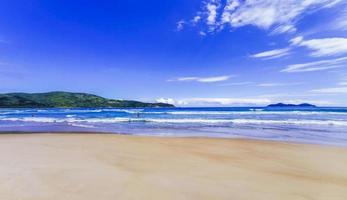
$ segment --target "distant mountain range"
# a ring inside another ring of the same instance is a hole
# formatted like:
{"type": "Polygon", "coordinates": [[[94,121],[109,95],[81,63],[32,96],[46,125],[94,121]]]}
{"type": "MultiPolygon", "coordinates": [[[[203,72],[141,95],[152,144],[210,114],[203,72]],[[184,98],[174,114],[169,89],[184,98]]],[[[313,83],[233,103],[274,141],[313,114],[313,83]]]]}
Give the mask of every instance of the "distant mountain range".
{"type": "Polygon", "coordinates": [[[306,108],[310,107],[308,108],[317,107],[314,105],[306,103],[298,104],[290,104],[278,103],[276,104],[271,104],[266,107],[269,108],[278,108],[285,107],[283,108],[288,107],[297,107],[302,108],[306,108]]]}
{"type": "Polygon", "coordinates": [[[14,93],[0,94],[0,107],[3,108],[97,108],[101,107],[106,108],[128,108],[151,107],[175,107],[171,104],[159,103],[146,103],[137,101],[125,100],[117,100],[104,98],[96,95],[85,93],[80,93],[62,92],[58,92],[38,93],[14,93]]]}

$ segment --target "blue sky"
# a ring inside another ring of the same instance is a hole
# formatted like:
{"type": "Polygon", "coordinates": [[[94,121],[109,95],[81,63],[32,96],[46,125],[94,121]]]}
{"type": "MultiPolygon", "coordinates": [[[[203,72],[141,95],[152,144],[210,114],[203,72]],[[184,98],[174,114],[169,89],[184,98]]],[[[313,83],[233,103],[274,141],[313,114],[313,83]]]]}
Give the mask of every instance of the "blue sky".
{"type": "Polygon", "coordinates": [[[43,92],[56,90],[88,92],[111,98],[167,102],[182,106],[228,106],[261,105],[278,102],[298,103],[307,102],[325,106],[347,106],[347,2],[342,0],[242,0],[189,0],[161,1],[157,0],[119,1],[115,0],[83,1],[52,0],[0,1],[0,88],[0,92],[43,92]]]}

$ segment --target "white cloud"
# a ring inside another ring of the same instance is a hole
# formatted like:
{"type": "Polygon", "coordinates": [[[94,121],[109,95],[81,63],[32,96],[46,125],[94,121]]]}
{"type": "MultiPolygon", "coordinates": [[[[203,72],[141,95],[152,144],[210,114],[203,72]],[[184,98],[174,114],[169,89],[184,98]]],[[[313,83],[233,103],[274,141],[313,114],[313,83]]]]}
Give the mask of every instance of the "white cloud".
{"type": "Polygon", "coordinates": [[[176,79],[178,80],[176,81],[197,81],[198,79],[198,77],[181,77],[176,79]]]}
{"type": "Polygon", "coordinates": [[[232,77],[230,76],[215,76],[211,77],[180,77],[176,79],[170,80],[167,81],[176,81],[189,82],[193,81],[197,82],[206,83],[219,82],[228,80],[232,77]]]}
{"type": "Polygon", "coordinates": [[[297,29],[296,29],[294,25],[290,24],[286,24],[288,25],[283,25],[279,26],[272,31],[272,34],[278,34],[287,33],[291,33],[296,32],[297,29]]]}
{"type": "Polygon", "coordinates": [[[347,86],[347,81],[345,82],[340,82],[339,85],[343,86],[347,86]]]}
{"type": "Polygon", "coordinates": [[[222,84],[219,86],[240,86],[249,85],[253,83],[254,82],[236,82],[232,83],[228,83],[222,84]]]}
{"type": "Polygon", "coordinates": [[[201,31],[200,30],[199,35],[204,36],[208,35],[203,31],[201,31]]]}
{"type": "Polygon", "coordinates": [[[206,17],[206,23],[210,30],[215,30],[215,25],[222,29],[226,25],[235,28],[250,25],[265,29],[273,29],[272,33],[287,33],[296,31],[295,24],[306,11],[313,12],[323,8],[332,7],[343,0],[275,0],[228,0],[224,3],[222,3],[218,0],[208,0],[204,2],[203,17],[206,17]]]}
{"type": "Polygon", "coordinates": [[[207,24],[211,25],[215,25],[216,21],[217,14],[217,10],[218,6],[216,4],[208,3],[207,5],[208,15],[207,20],[207,24]]]}
{"type": "Polygon", "coordinates": [[[206,22],[209,27],[209,32],[213,32],[215,29],[217,25],[217,12],[220,6],[220,0],[211,0],[210,2],[206,4],[206,13],[207,15],[206,22]]]}
{"type": "Polygon", "coordinates": [[[268,51],[266,51],[252,55],[251,56],[251,57],[256,58],[263,58],[270,59],[282,57],[289,54],[290,48],[284,48],[282,49],[276,49],[268,51]]]}
{"type": "Polygon", "coordinates": [[[210,82],[216,82],[225,81],[229,79],[231,77],[229,76],[218,76],[216,77],[209,77],[201,78],[197,78],[196,81],[201,82],[209,83],[210,82]]]}
{"type": "Polygon", "coordinates": [[[252,85],[260,87],[273,87],[288,86],[299,85],[303,84],[302,82],[286,83],[264,83],[254,84],[254,82],[237,82],[233,83],[227,83],[219,85],[221,86],[237,86],[252,85]]]}
{"type": "MultiPolygon", "coordinates": [[[[155,101],[161,103],[167,103],[172,104],[178,106],[231,106],[263,106],[268,105],[272,103],[276,103],[280,102],[293,104],[308,103],[312,104],[317,105],[327,106],[336,105],[335,103],[329,101],[321,100],[315,100],[304,98],[303,99],[298,96],[292,96],[293,99],[288,99],[288,94],[283,94],[283,96],[279,96],[275,95],[275,97],[271,97],[271,94],[268,98],[265,94],[265,96],[261,96],[249,98],[183,98],[178,100],[170,98],[160,98],[155,101]]],[[[316,94],[311,94],[314,95],[316,94]]]]}
{"type": "Polygon", "coordinates": [[[181,20],[177,22],[176,26],[176,30],[178,31],[182,31],[184,28],[184,26],[186,22],[183,20],[181,20]]]}
{"type": "Polygon", "coordinates": [[[341,11],[341,14],[333,21],[331,26],[332,26],[333,29],[340,30],[347,30],[347,5],[342,13],[341,11]]]}
{"type": "Polygon", "coordinates": [[[316,39],[306,40],[295,38],[291,40],[292,44],[293,44],[306,47],[313,51],[310,56],[317,57],[326,56],[339,55],[347,53],[347,38],[340,38],[336,37],[334,38],[328,38],[316,39]]]}
{"type": "Polygon", "coordinates": [[[161,98],[157,100],[157,102],[168,103],[175,104],[173,105],[180,106],[233,106],[252,105],[266,105],[271,103],[271,100],[264,98],[187,98],[178,100],[161,98]]]}
{"type": "Polygon", "coordinates": [[[168,104],[177,105],[177,103],[174,99],[170,98],[160,98],[155,101],[158,103],[164,103],[168,104]]]}
{"type": "Polygon", "coordinates": [[[333,88],[324,88],[312,90],[310,91],[314,93],[329,94],[347,94],[347,87],[335,87],[333,88]]]}
{"type": "Polygon", "coordinates": [[[303,83],[299,82],[297,83],[262,83],[257,85],[257,86],[262,87],[272,87],[287,86],[300,85],[303,83]]]}
{"type": "Polygon", "coordinates": [[[192,21],[195,25],[197,23],[201,20],[201,16],[198,15],[194,17],[192,21]]]}
{"type": "MultiPolygon", "coordinates": [[[[258,58],[265,58],[269,59],[282,57],[289,54],[291,50],[292,49],[296,46],[297,47],[299,46],[309,48],[312,52],[309,54],[314,57],[329,56],[334,56],[338,55],[345,54],[347,53],[347,38],[338,37],[332,38],[325,38],[305,40],[301,35],[290,40],[289,41],[291,45],[289,47],[280,49],[276,49],[259,53],[252,55],[251,56],[251,57],[258,58]]],[[[325,69],[325,67],[322,67],[321,70],[325,69]]]]}
{"type": "Polygon", "coordinates": [[[341,57],[339,58],[327,60],[324,60],[313,62],[299,64],[295,64],[287,66],[286,68],[281,71],[282,72],[286,72],[290,73],[295,72],[307,72],[318,71],[342,67],[347,63],[347,57],[341,57]]]}
{"type": "Polygon", "coordinates": [[[290,40],[290,43],[293,45],[298,45],[303,41],[303,37],[301,36],[297,36],[299,37],[296,37],[290,40]]]}
{"type": "Polygon", "coordinates": [[[280,84],[276,83],[261,83],[263,84],[259,84],[256,86],[263,87],[271,87],[280,86],[280,84]]]}

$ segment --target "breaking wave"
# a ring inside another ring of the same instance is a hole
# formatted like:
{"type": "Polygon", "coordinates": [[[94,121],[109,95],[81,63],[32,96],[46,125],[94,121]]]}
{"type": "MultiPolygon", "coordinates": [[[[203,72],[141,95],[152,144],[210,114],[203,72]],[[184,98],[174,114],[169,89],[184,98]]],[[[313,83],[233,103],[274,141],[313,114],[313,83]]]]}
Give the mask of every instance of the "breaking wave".
{"type": "Polygon", "coordinates": [[[254,119],[203,119],[189,118],[171,119],[139,118],[123,118],[119,117],[111,118],[87,118],[83,119],[79,118],[64,118],[42,117],[7,117],[3,118],[0,118],[0,121],[15,121],[26,122],[49,123],[96,123],[94,124],[114,123],[137,122],[142,123],[158,123],[177,124],[181,123],[194,124],[257,124],[290,125],[306,125],[329,126],[347,126],[347,121],[337,120],[320,120],[298,119],[276,120],[254,119]]]}

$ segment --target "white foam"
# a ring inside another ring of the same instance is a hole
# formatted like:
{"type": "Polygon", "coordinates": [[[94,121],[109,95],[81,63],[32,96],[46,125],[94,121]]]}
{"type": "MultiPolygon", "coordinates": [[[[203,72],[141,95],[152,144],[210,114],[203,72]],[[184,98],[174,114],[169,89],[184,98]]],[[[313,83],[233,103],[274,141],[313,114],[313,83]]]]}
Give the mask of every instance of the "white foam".
{"type": "Polygon", "coordinates": [[[347,126],[347,121],[327,120],[298,120],[294,119],[282,120],[268,120],[248,119],[235,119],[231,122],[238,124],[282,124],[286,124],[291,125],[289,124],[296,125],[330,125],[343,126],[347,126]]]}
{"type": "Polygon", "coordinates": [[[69,125],[77,127],[88,128],[95,128],[95,126],[86,124],[71,123],[68,123],[69,125]]]}
{"type": "Polygon", "coordinates": [[[61,119],[45,117],[20,117],[22,118],[18,117],[12,117],[8,118],[3,118],[0,120],[5,121],[14,121],[31,122],[36,122],[49,123],[64,122],[65,120],[66,119],[61,119]]]}
{"type": "Polygon", "coordinates": [[[339,120],[301,120],[297,119],[279,120],[250,119],[194,119],[190,118],[170,119],[141,118],[89,118],[85,119],[75,118],[61,118],[39,117],[24,117],[18,118],[15,117],[11,118],[0,118],[1,121],[18,121],[27,122],[50,123],[102,123],[106,123],[110,124],[114,123],[131,122],[139,122],[162,123],[177,123],[208,124],[261,124],[292,125],[306,125],[329,126],[333,125],[336,126],[347,126],[347,121],[339,120]]]}
{"type": "Polygon", "coordinates": [[[207,124],[224,123],[231,123],[232,121],[233,120],[223,119],[193,119],[189,118],[175,119],[155,119],[151,118],[153,119],[146,119],[147,122],[162,123],[192,123],[207,124]]]}
{"type": "Polygon", "coordinates": [[[256,110],[252,111],[178,111],[166,112],[166,114],[179,115],[323,115],[321,114],[328,115],[347,115],[347,113],[343,112],[335,112],[315,111],[271,111],[256,110]]]}

